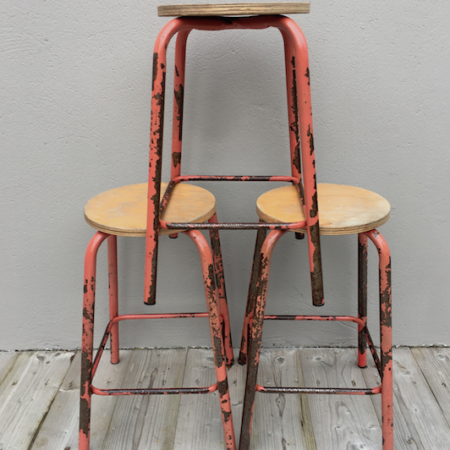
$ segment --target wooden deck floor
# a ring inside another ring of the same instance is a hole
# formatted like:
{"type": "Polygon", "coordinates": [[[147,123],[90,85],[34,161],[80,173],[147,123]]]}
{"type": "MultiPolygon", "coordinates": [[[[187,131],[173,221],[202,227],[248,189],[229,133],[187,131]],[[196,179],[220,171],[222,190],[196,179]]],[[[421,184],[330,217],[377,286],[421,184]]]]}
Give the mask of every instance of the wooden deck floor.
{"type": "MultiPolygon", "coordinates": [[[[0,450],[77,450],[78,403],[80,355],[72,352],[24,352],[20,353],[0,353],[0,450]]],[[[257,394],[252,440],[252,450],[342,450],[381,450],[380,415],[380,396],[348,396],[257,394]]],[[[217,394],[204,395],[177,396],[93,397],[92,450],[128,450],[155,449],[162,450],[207,450],[224,449],[217,394]]],[[[400,348],[394,352],[395,408],[395,450],[450,450],[450,348],[400,348]]],[[[214,383],[213,359],[211,351],[203,349],[170,349],[166,350],[122,350],[120,364],[113,366],[104,357],[95,380],[98,387],[200,386],[214,383]]],[[[356,368],[356,349],[275,349],[263,351],[259,383],[266,385],[290,385],[356,387],[373,386],[378,382],[374,367],[362,370],[356,368]]],[[[245,368],[236,365],[228,372],[236,433],[238,437],[242,408],[245,368]]]]}

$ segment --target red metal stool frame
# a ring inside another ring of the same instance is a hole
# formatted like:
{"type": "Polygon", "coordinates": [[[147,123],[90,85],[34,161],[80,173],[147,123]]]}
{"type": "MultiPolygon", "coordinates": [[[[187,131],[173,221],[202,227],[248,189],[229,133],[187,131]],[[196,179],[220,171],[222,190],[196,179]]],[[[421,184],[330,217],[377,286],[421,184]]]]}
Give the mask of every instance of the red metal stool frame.
{"type": "Polygon", "coordinates": [[[250,445],[251,428],[255,396],[255,392],[268,393],[375,395],[381,393],[382,407],[382,426],[383,450],[394,450],[393,437],[392,333],[391,300],[391,262],[390,253],[387,243],[377,230],[373,230],[358,234],[358,317],[348,316],[279,315],[265,315],[265,310],[272,252],[276,243],[287,232],[282,230],[273,230],[264,240],[264,235],[259,233],[256,245],[247,308],[248,313],[245,319],[239,364],[248,363],[244,405],[239,450],[248,450],[250,445]],[[366,341],[369,347],[381,380],[381,385],[373,388],[335,388],[287,387],[265,387],[257,384],[257,376],[264,320],[295,320],[340,321],[354,322],[358,324],[358,367],[366,368],[366,341]],[[380,333],[381,346],[381,355],[377,352],[367,326],[367,237],[373,242],[379,254],[380,333]]]}
{"type": "MultiPolygon", "coordinates": [[[[216,230],[211,230],[211,240],[215,255],[214,259],[205,237],[198,230],[190,230],[183,232],[194,241],[200,254],[208,312],[201,313],[137,314],[118,315],[117,251],[117,236],[98,231],[91,240],[87,248],[85,257],[82,350],[82,365],[80,391],[80,421],[79,450],[89,450],[91,403],[91,395],[156,395],[179,394],[204,394],[219,391],[220,396],[227,450],[235,450],[234,434],[228,389],[222,331],[227,320],[219,309],[218,292],[222,293],[222,302],[226,300],[221,258],[219,237],[216,230]],[[124,320],[182,318],[199,318],[208,317],[213,345],[215,366],[217,382],[211,386],[188,388],[109,389],[96,388],[92,382],[108,339],[111,338],[111,363],[119,363],[119,346],[118,323],[124,320]],[[98,352],[93,360],[93,345],[95,297],[96,261],[98,249],[107,238],[108,246],[109,283],[110,305],[110,321],[103,336],[98,352]],[[221,281],[221,288],[216,290],[215,278],[221,281]],[[211,268],[216,267],[216,274],[211,268]]],[[[215,215],[209,221],[216,220],[215,215]]],[[[226,318],[229,313],[226,308],[226,318]]]]}
{"type": "MultiPolygon", "coordinates": [[[[306,42],[300,29],[292,20],[282,16],[257,16],[253,17],[229,18],[217,17],[173,19],[163,27],[156,41],[153,58],[153,67],[148,205],[144,302],[148,304],[155,304],[159,232],[161,228],[172,230],[187,230],[200,236],[199,229],[208,229],[212,231],[223,229],[293,230],[306,227],[308,231],[308,246],[311,276],[313,303],[321,306],[324,302],[321,264],[313,133],[311,114],[308,59],[306,42]],[[275,27],[279,29],[283,37],[285,53],[291,163],[291,176],[181,176],[181,158],[186,42],[191,30],[262,29],[275,27]],[[160,216],[170,200],[170,194],[177,183],[185,181],[208,181],[281,181],[290,182],[298,188],[304,204],[306,219],[295,223],[271,224],[261,223],[177,223],[161,221],[160,216]],[[166,50],[171,39],[178,32],[175,51],[175,70],[171,178],[161,203],[160,201],[166,66],[166,50]],[[300,142],[304,167],[303,181],[300,164],[300,142]]],[[[231,417],[231,411],[227,386],[223,385],[219,392],[225,438],[227,449],[235,448],[231,417]]],[[[215,354],[222,353],[222,340],[214,334],[216,330],[212,329],[215,354]]],[[[217,370],[219,380],[227,380],[223,360],[217,370]]],[[[209,268],[209,282],[213,283],[214,271],[212,264],[209,268]]]]}

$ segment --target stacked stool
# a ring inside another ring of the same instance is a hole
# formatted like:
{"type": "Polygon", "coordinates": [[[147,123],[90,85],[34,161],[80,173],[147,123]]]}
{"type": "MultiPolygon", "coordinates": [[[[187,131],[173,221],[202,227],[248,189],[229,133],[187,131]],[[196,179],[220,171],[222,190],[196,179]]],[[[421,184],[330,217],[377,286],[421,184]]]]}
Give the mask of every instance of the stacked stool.
{"type": "Polygon", "coordinates": [[[178,5],[159,7],[159,15],[183,16],[169,21],[159,33],[154,47],[153,62],[149,173],[148,183],[117,188],[94,197],[85,207],[86,221],[97,230],[88,246],[85,259],[80,427],[80,450],[89,450],[91,395],[205,394],[218,390],[226,450],[236,449],[226,369],[234,363],[219,236],[219,229],[258,229],[239,363],[247,363],[247,377],[240,443],[240,450],[249,449],[253,406],[256,392],[328,393],[333,394],[381,394],[383,414],[383,450],[392,450],[392,367],[391,348],[390,263],[388,245],[375,229],[389,218],[389,204],[376,194],[353,187],[316,184],[315,155],[311,108],[309,67],[306,39],[297,24],[281,14],[309,13],[309,4],[302,3],[205,5],[178,5]],[[265,29],[271,27],[278,28],[284,41],[291,171],[290,175],[247,176],[181,175],[183,108],[185,85],[186,43],[191,30],[265,29]],[[104,349],[110,338],[112,364],[119,362],[118,322],[125,320],[203,317],[209,318],[217,381],[214,385],[200,388],[130,389],[99,389],[93,386],[92,380],[104,349]],[[366,341],[371,351],[382,380],[381,386],[372,389],[300,388],[269,388],[256,384],[263,325],[264,320],[343,320],[358,323],[359,367],[366,367],[366,341]],[[324,304],[320,242],[320,234],[359,234],[359,316],[266,316],[265,309],[271,255],[276,242],[288,231],[307,237],[313,305],[320,306],[324,304]],[[159,236],[184,233],[193,240],[200,254],[208,312],[199,313],[119,315],[117,288],[117,249],[116,236],[146,236],[144,304],[155,305],[159,236]],[[258,223],[218,223],[214,196],[205,189],[185,183],[190,181],[236,181],[243,182],[266,181],[285,182],[291,185],[270,191],[260,197],[257,202],[258,223]],[[95,358],[93,354],[93,342],[96,254],[103,240],[108,241],[108,255],[110,279],[110,320],[95,358]],[[380,300],[381,356],[377,353],[366,325],[367,283],[367,237],[374,242],[380,254],[380,300]],[[174,104],[172,130],[171,179],[167,184],[161,182],[166,72],[166,51],[171,38],[177,33],[175,53],[174,104]],[[211,246],[199,230],[210,230],[211,246]]]}

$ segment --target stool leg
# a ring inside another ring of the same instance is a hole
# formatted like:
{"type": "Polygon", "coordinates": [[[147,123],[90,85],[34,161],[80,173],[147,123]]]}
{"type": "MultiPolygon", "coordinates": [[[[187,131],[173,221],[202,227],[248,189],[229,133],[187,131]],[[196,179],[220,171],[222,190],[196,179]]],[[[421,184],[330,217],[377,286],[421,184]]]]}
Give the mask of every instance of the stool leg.
{"type": "MultiPolygon", "coordinates": [[[[210,232],[210,237],[215,273],[216,282],[219,301],[220,315],[222,320],[223,338],[224,342],[227,368],[230,368],[234,363],[234,356],[231,335],[231,331],[229,315],[226,292],[221,247],[220,242],[219,231],[211,229],[210,232]]],[[[217,214],[216,213],[209,219],[209,223],[217,223],[217,214]]]]}
{"type": "MultiPolygon", "coordinates": [[[[238,361],[240,365],[245,365],[247,360],[248,339],[250,335],[251,321],[252,314],[257,293],[257,284],[259,272],[261,251],[266,235],[266,229],[259,229],[257,233],[251,275],[247,300],[246,309],[242,333],[240,352],[238,361]]],[[[258,223],[262,223],[261,218],[258,223]]]]}
{"type": "MultiPolygon", "coordinates": [[[[368,253],[367,238],[368,237],[361,233],[358,236],[358,316],[363,322],[365,326],[367,323],[367,263],[368,253]]],[[[358,326],[358,365],[361,369],[367,367],[366,339],[363,327],[358,326]]]]}
{"type": "Polygon", "coordinates": [[[226,368],[219,308],[217,298],[217,293],[215,285],[215,275],[212,254],[207,242],[201,232],[197,230],[184,231],[195,243],[200,254],[210,326],[211,336],[213,348],[215,365],[216,376],[218,384],[219,397],[222,419],[225,441],[225,446],[226,450],[235,450],[235,440],[231,409],[231,404],[228,385],[226,368]]]}
{"type": "Polygon", "coordinates": [[[250,445],[250,440],[252,420],[254,405],[260,351],[264,319],[271,258],[275,244],[286,231],[276,230],[270,232],[264,242],[260,256],[260,276],[258,281],[257,296],[255,301],[251,326],[251,338],[248,347],[247,378],[246,383],[241,430],[239,450],[248,450],[250,445]]]}
{"type": "Polygon", "coordinates": [[[98,231],[93,237],[88,245],[85,256],[84,281],[83,310],[82,343],[82,357],[81,372],[80,395],[80,420],[79,443],[79,450],[89,450],[90,424],[91,400],[92,364],[94,321],[95,291],[96,261],[97,252],[101,244],[109,235],[98,231]]]}
{"type": "Polygon", "coordinates": [[[389,248],[386,242],[380,233],[376,229],[364,234],[370,238],[378,250],[379,256],[379,278],[380,300],[380,336],[382,379],[382,386],[381,390],[382,402],[382,422],[383,450],[394,450],[393,421],[393,374],[392,351],[392,315],[391,292],[391,261],[389,248]]]}
{"type": "MultiPolygon", "coordinates": [[[[111,320],[118,316],[118,276],[117,253],[117,236],[114,235],[110,235],[107,240],[108,248],[109,296],[110,320],[111,320]]],[[[118,324],[116,324],[112,327],[110,336],[111,356],[111,363],[116,365],[119,361],[119,333],[118,324]]]]}

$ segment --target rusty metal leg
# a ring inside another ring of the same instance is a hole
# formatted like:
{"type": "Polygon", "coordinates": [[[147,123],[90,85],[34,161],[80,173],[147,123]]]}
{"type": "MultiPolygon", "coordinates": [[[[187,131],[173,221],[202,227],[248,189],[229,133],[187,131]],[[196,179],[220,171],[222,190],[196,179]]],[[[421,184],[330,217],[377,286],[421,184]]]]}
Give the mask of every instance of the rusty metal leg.
{"type": "MultiPolygon", "coordinates": [[[[108,246],[108,261],[109,283],[109,297],[110,319],[111,320],[118,316],[118,276],[117,253],[117,236],[113,235],[110,235],[107,240],[108,246]]],[[[119,334],[118,323],[112,326],[110,338],[111,354],[111,363],[116,365],[119,361],[119,334]]]]}
{"type": "Polygon", "coordinates": [[[279,239],[286,231],[275,230],[270,232],[265,240],[261,251],[260,260],[260,276],[258,282],[257,295],[254,307],[251,331],[251,337],[248,348],[247,376],[244,401],[239,450],[248,450],[250,445],[250,440],[253,410],[254,406],[256,384],[262,335],[265,310],[271,258],[274,246],[279,239]]]}
{"type": "Polygon", "coordinates": [[[80,420],[79,443],[79,450],[89,450],[90,424],[91,398],[92,364],[94,321],[95,289],[96,265],[96,258],[98,249],[103,241],[109,236],[105,233],[97,232],[93,237],[88,245],[85,256],[84,280],[82,342],[82,355],[81,372],[80,395],[80,420]]]}
{"type": "Polygon", "coordinates": [[[220,319],[220,315],[215,284],[215,276],[213,260],[211,250],[206,240],[199,230],[191,230],[185,232],[195,243],[200,253],[204,282],[213,349],[216,375],[218,386],[220,404],[225,441],[226,450],[235,450],[235,440],[231,409],[231,404],[228,385],[225,358],[223,347],[222,329],[220,319]]]}
{"type": "MultiPolygon", "coordinates": [[[[358,236],[358,317],[363,321],[364,325],[367,325],[367,265],[368,253],[367,236],[361,233],[358,236]]],[[[359,324],[358,329],[358,365],[361,369],[367,367],[366,340],[364,329],[359,324]]]]}
{"type": "MultiPolygon", "coordinates": [[[[217,290],[219,301],[220,314],[222,321],[223,339],[225,348],[226,364],[229,369],[234,363],[234,356],[231,335],[231,331],[229,315],[226,292],[222,257],[219,233],[219,230],[210,230],[210,238],[212,250],[216,280],[217,290]]],[[[209,223],[217,223],[217,214],[216,213],[209,219],[209,223]]]]}
{"type": "Polygon", "coordinates": [[[320,242],[320,233],[317,194],[317,184],[315,168],[315,156],[310,89],[310,76],[307,47],[306,41],[302,32],[296,23],[288,19],[282,19],[285,25],[280,29],[284,40],[285,56],[289,111],[291,152],[291,167],[293,176],[300,176],[300,166],[297,162],[296,146],[297,142],[296,129],[298,119],[298,135],[300,139],[300,147],[303,173],[302,178],[304,191],[303,200],[307,224],[308,248],[313,306],[324,306],[324,296],[320,242]],[[296,83],[296,88],[292,89],[296,83]]]}
{"type": "Polygon", "coordinates": [[[393,421],[393,380],[392,343],[392,316],[391,293],[391,261],[389,248],[386,242],[380,233],[376,229],[364,234],[370,238],[378,250],[379,256],[379,278],[380,300],[380,334],[382,385],[381,391],[382,401],[382,420],[383,450],[394,450],[393,421]]]}
{"type": "MultiPolygon", "coordinates": [[[[257,292],[256,292],[259,273],[261,251],[266,235],[266,229],[258,229],[254,252],[251,276],[250,281],[245,315],[242,333],[240,352],[238,361],[240,365],[245,365],[247,360],[248,339],[250,335],[251,319],[255,301],[257,292]]],[[[264,222],[260,218],[260,223],[264,222]]]]}

